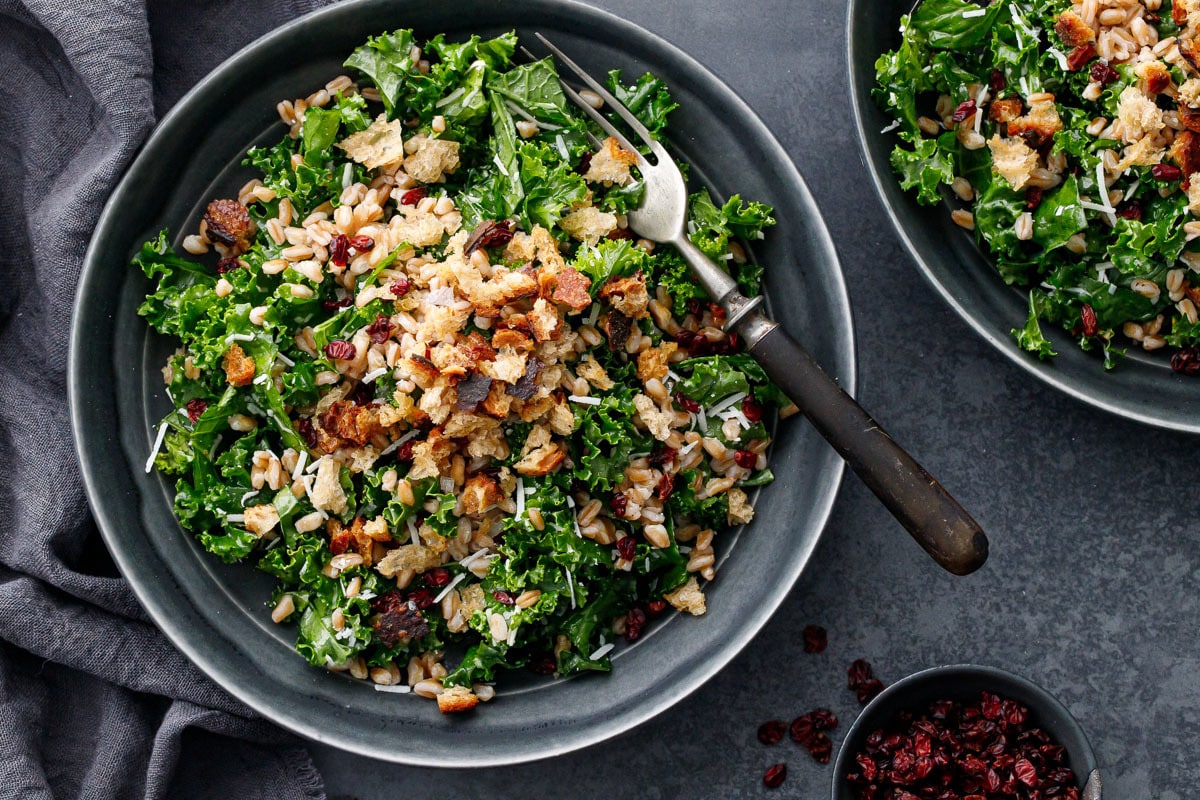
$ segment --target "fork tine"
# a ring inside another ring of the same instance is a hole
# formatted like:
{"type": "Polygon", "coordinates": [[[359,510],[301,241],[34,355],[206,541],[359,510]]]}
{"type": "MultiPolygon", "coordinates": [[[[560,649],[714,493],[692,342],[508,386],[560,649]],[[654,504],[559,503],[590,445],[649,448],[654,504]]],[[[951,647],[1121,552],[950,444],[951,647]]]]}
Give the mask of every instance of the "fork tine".
{"type": "MultiPolygon", "coordinates": [[[[564,91],[573,102],[592,117],[606,132],[615,137],[623,148],[637,155],[641,166],[649,166],[637,149],[613,126],[589,104],[568,84],[560,78],[559,82],[564,91]]],[[[589,131],[585,131],[590,143],[598,150],[602,145],[599,139],[589,131]]],[[[520,49],[524,55],[533,61],[541,60],[522,45],[520,49]]]]}
{"type": "MultiPolygon", "coordinates": [[[[616,139],[622,148],[636,155],[639,167],[646,168],[649,164],[638,150],[607,118],[580,96],[578,92],[564,81],[560,80],[560,84],[567,95],[576,105],[586,113],[603,129],[611,136],[616,139]]],[[[600,144],[589,134],[595,147],[599,148],[600,144]]]]}
{"type": "MultiPolygon", "coordinates": [[[[581,80],[593,91],[601,97],[630,127],[644,142],[648,146],[653,148],[656,143],[644,125],[602,85],[595,80],[540,33],[535,33],[536,37],[581,80]]],[[[636,152],[636,148],[627,148],[636,152]]]]}

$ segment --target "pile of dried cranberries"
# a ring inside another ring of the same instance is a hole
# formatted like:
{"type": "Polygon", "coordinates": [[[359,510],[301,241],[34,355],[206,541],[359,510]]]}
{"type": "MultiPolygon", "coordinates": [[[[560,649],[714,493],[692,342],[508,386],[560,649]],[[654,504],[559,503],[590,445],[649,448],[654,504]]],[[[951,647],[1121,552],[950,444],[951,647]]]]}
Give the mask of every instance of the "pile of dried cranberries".
{"type": "Polygon", "coordinates": [[[1067,765],[1065,748],[1053,742],[1046,732],[1030,722],[1028,708],[1012,700],[985,691],[978,702],[967,704],[957,701],[941,700],[931,703],[924,713],[901,712],[890,728],[874,730],[868,737],[863,752],[856,754],[854,771],[846,777],[860,800],[1079,800],[1074,772],[1067,765]]]}

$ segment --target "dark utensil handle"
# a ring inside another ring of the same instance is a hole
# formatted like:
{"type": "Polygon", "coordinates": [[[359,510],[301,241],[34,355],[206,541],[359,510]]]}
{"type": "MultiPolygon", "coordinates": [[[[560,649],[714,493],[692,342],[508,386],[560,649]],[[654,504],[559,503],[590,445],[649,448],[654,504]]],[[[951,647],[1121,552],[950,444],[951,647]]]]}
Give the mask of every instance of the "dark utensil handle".
{"type": "Polygon", "coordinates": [[[748,348],[776,384],[795,402],[799,409],[936,562],[955,575],[967,575],[982,566],[988,556],[988,541],[980,526],[937,481],[906,452],[818,365],[809,353],[777,325],[748,348]]]}

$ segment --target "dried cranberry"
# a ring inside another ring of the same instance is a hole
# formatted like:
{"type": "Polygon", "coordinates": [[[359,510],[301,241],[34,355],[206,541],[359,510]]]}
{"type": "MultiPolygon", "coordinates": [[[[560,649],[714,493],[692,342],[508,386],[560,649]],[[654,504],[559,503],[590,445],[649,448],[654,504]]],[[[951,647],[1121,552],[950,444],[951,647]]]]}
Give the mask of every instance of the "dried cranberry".
{"type": "Polygon", "coordinates": [[[593,155],[591,152],[586,152],[581,155],[580,161],[575,171],[579,174],[585,174],[589,171],[591,162],[593,155]]]}
{"type": "Polygon", "coordinates": [[[1025,191],[1025,209],[1033,211],[1041,204],[1043,197],[1043,190],[1037,187],[1031,187],[1025,191]]]}
{"type": "Polygon", "coordinates": [[[556,671],[557,665],[554,657],[548,655],[541,658],[531,660],[528,666],[529,669],[536,674],[543,675],[551,675],[556,671]]]}
{"type": "Polygon", "coordinates": [[[417,205],[420,201],[428,196],[428,190],[424,187],[418,187],[410,190],[403,193],[400,199],[400,205],[417,205]]]}
{"type": "Polygon", "coordinates": [[[1179,167],[1169,164],[1160,163],[1151,167],[1151,175],[1155,178],[1160,180],[1169,181],[1179,180],[1183,177],[1183,173],[1179,167]]]}
{"type": "Polygon", "coordinates": [[[832,741],[823,733],[814,733],[812,740],[807,746],[809,752],[817,763],[824,764],[828,763],[830,759],[832,751],[832,741]]]}
{"type": "Polygon", "coordinates": [[[1097,55],[1097,50],[1093,44],[1089,43],[1074,47],[1066,58],[1067,66],[1067,70],[1071,72],[1076,72],[1081,69],[1097,55]]]}
{"type": "Polygon", "coordinates": [[[735,451],[734,458],[735,463],[740,467],[744,469],[750,470],[754,469],[759,455],[750,450],[740,449],[735,451]]]}
{"type": "Polygon", "coordinates": [[[848,688],[853,690],[862,684],[872,679],[873,675],[872,669],[869,663],[863,659],[856,659],[850,666],[847,671],[848,675],[848,688]]]}
{"type": "Polygon", "coordinates": [[[365,253],[371,251],[375,245],[374,239],[365,235],[358,235],[349,239],[349,246],[359,253],[365,253]]]}
{"type": "Polygon", "coordinates": [[[882,692],[885,687],[883,683],[877,679],[872,679],[858,686],[856,692],[859,703],[865,705],[882,692]]]}
{"type": "Polygon", "coordinates": [[[789,727],[789,734],[792,739],[798,743],[803,744],[807,743],[812,737],[816,730],[814,720],[810,714],[803,714],[792,721],[789,727]]]}
{"type": "Polygon", "coordinates": [[[637,544],[635,539],[631,536],[626,536],[616,541],[616,548],[620,558],[628,561],[632,561],[636,555],[636,548],[637,544]]]}
{"type": "Polygon", "coordinates": [[[391,282],[389,289],[395,298],[400,298],[406,295],[411,290],[411,282],[408,278],[400,277],[391,282]]]}
{"type": "Polygon", "coordinates": [[[1083,306],[1079,310],[1079,319],[1084,327],[1084,336],[1096,336],[1097,327],[1096,324],[1096,309],[1092,308],[1091,303],[1085,302],[1083,306]]]}
{"type": "Polygon", "coordinates": [[[648,459],[650,464],[656,466],[661,466],[669,463],[674,460],[676,453],[675,449],[664,445],[652,452],[648,459]]]}
{"type": "Polygon", "coordinates": [[[502,590],[493,590],[492,595],[493,599],[500,604],[510,606],[515,604],[515,598],[509,592],[502,590]]]}
{"type": "Polygon", "coordinates": [[[413,452],[414,444],[413,440],[409,440],[400,445],[396,452],[396,456],[399,461],[411,461],[413,457],[413,452]]]}
{"type": "Polygon", "coordinates": [[[770,720],[760,725],[757,731],[758,740],[765,745],[773,745],[778,743],[782,739],[787,727],[783,721],[777,720],[770,720]]]}
{"type": "Polygon", "coordinates": [[[309,448],[315,448],[318,440],[315,428],[310,418],[305,417],[297,420],[295,427],[309,448]]]}
{"type": "Polygon", "coordinates": [[[976,113],[977,109],[976,103],[972,98],[959,104],[952,114],[951,120],[956,123],[962,122],[971,117],[976,113]]]}
{"type": "Polygon", "coordinates": [[[689,314],[697,316],[700,316],[702,309],[701,301],[697,298],[689,298],[686,303],[686,309],[689,314]]]}
{"type": "Polygon", "coordinates": [[[624,493],[618,492],[612,498],[610,505],[612,510],[617,517],[623,517],[627,509],[628,499],[624,493]]]}
{"type": "Polygon", "coordinates": [[[221,258],[217,263],[216,268],[217,273],[222,275],[239,268],[241,265],[237,257],[232,256],[230,257],[221,258]]]}
{"type": "Polygon", "coordinates": [[[684,410],[693,413],[697,413],[701,410],[699,403],[683,394],[682,392],[677,392],[674,397],[675,402],[684,410]]]}
{"type": "Polygon", "coordinates": [[[420,588],[409,593],[408,600],[415,605],[418,610],[424,610],[433,605],[436,596],[430,588],[420,588]]]}
{"type": "Polygon", "coordinates": [[[333,340],[326,345],[324,349],[325,354],[331,359],[344,360],[353,359],[356,354],[356,350],[353,344],[346,340],[333,340]]]}
{"type": "Polygon", "coordinates": [[[787,767],[785,763],[778,763],[768,768],[763,775],[763,785],[772,789],[777,788],[783,783],[786,778],[787,772],[787,767]]]}
{"type": "Polygon", "coordinates": [[[763,417],[764,411],[763,407],[751,397],[748,396],[742,401],[741,410],[743,414],[751,424],[755,424],[761,421],[763,417]]]}
{"type": "Polygon", "coordinates": [[[627,641],[632,642],[637,640],[640,636],[645,626],[647,619],[646,613],[641,608],[632,608],[626,613],[625,628],[625,637],[627,641]]]}
{"type": "Polygon", "coordinates": [[[827,631],[822,626],[811,624],[805,627],[802,632],[805,653],[819,653],[824,651],[827,646],[827,631]]]}
{"type": "Polygon", "coordinates": [[[329,251],[331,260],[333,264],[339,267],[344,267],[348,264],[350,244],[348,237],[340,233],[331,238],[329,245],[329,251]]]}
{"type": "Polygon", "coordinates": [[[690,351],[695,339],[700,335],[685,328],[681,328],[674,336],[674,341],[682,348],[690,351]]]}
{"type": "Polygon", "coordinates": [[[982,697],[981,708],[981,712],[985,719],[994,720],[1000,719],[1002,715],[1000,697],[994,694],[985,692],[982,697]]]}
{"type": "Polygon", "coordinates": [[[668,472],[664,472],[659,481],[656,488],[656,495],[660,500],[665,502],[674,492],[675,474],[668,472]]]}
{"type": "Polygon", "coordinates": [[[824,708],[818,708],[809,713],[813,719],[815,727],[819,730],[830,730],[838,727],[838,718],[831,710],[824,708]]]}
{"type": "Polygon", "coordinates": [[[380,313],[373,322],[365,329],[373,343],[380,344],[388,340],[393,329],[393,325],[389,317],[380,313]]]}
{"type": "Polygon", "coordinates": [[[437,567],[424,573],[423,577],[426,584],[431,587],[438,588],[445,586],[452,579],[449,572],[446,568],[437,567]]]}
{"type": "Polygon", "coordinates": [[[207,402],[199,398],[195,398],[188,401],[186,405],[186,413],[189,421],[195,424],[207,408],[207,402]]]}
{"type": "Polygon", "coordinates": [[[1089,71],[1089,76],[1092,81],[1105,85],[1115,82],[1120,78],[1119,73],[1105,61],[1101,61],[1092,65],[1089,71]]]}
{"type": "Polygon", "coordinates": [[[1141,205],[1133,200],[1119,205],[1116,211],[1116,216],[1127,219],[1137,221],[1141,221],[1143,214],[1143,210],[1141,205]]]}
{"type": "Polygon", "coordinates": [[[324,310],[331,312],[335,312],[343,308],[349,307],[352,303],[351,298],[347,297],[340,300],[330,300],[322,301],[322,306],[324,310]]]}
{"type": "Polygon", "coordinates": [[[988,82],[993,94],[998,94],[1006,88],[1007,84],[1006,78],[1003,72],[998,69],[993,69],[990,74],[988,82]]]}
{"type": "Polygon", "coordinates": [[[652,619],[657,619],[665,612],[667,605],[666,601],[660,599],[656,599],[647,603],[647,614],[652,619]]]}

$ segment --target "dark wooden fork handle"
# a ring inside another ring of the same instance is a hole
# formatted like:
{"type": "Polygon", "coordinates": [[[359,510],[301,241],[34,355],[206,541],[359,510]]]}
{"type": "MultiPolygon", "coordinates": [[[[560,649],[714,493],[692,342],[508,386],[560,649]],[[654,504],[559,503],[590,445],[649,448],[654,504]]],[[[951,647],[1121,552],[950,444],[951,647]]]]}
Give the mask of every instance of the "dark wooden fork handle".
{"type": "MultiPolygon", "coordinates": [[[[982,566],[988,555],[988,539],[979,525],[939,483],[904,450],[818,365],[808,352],[776,324],[756,341],[749,335],[750,350],[774,382],[795,402],[799,409],[935,561],[954,575],[967,575],[982,566]]],[[[766,320],[755,312],[738,327],[762,325],[766,320]]]]}

